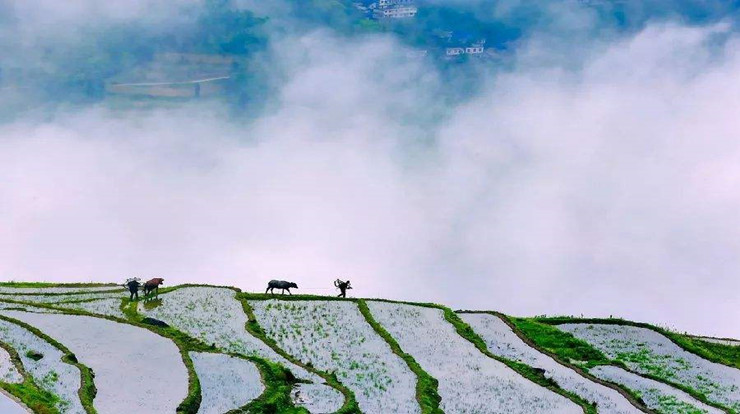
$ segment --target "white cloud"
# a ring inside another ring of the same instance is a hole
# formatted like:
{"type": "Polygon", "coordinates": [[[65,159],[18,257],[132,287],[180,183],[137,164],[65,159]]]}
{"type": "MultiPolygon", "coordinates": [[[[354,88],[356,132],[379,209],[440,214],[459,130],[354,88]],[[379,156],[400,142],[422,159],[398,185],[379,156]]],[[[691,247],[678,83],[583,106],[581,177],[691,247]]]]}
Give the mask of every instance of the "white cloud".
{"type": "MultiPolygon", "coordinates": [[[[162,275],[170,282],[225,283],[259,291],[270,278],[283,277],[297,281],[305,293],[317,293],[339,275],[353,279],[356,294],[446,302],[463,308],[492,308],[517,313],[561,313],[616,315],[671,324],[700,333],[740,336],[736,326],[740,232],[732,222],[740,200],[733,189],[740,178],[737,109],[740,105],[740,65],[736,39],[719,48],[707,40],[727,28],[659,25],[597,51],[577,70],[534,61],[548,52],[521,53],[522,59],[510,72],[492,77],[478,97],[464,104],[450,104],[442,91],[456,86],[442,81],[431,64],[405,60],[403,48],[388,38],[340,39],[319,31],[278,45],[276,53],[277,106],[266,115],[248,124],[221,119],[218,108],[197,106],[140,116],[115,114],[100,109],[60,115],[51,123],[18,122],[0,127],[0,275],[17,279],[62,280],[119,279],[132,275],[162,275]]],[[[541,48],[541,39],[524,48],[541,48]]]]}

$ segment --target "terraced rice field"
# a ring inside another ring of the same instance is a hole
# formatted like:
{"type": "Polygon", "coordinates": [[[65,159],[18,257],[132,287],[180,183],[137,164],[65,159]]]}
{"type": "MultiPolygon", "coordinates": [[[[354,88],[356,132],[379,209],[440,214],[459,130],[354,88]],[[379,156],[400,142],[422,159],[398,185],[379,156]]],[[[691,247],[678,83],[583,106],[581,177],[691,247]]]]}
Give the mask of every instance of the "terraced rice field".
{"type": "Polygon", "coordinates": [[[622,325],[590,324],[563,324],[558,327],[591,344],[613,359],[622,362],[636,372],[650,375],[660,379],[685,386],[707,396],[709,400],[740,411],[740,370],[706,360],[681,348],[669,339],[655,331],[646,328],[622,325]]]}
{"type": "MultiPolygon", "coordinates": [[[[0,320],[0,341],[16,351],[24,368],[41,389],[56,396],[57,400],[52,407],[62,413],[79,413],[84,412],[80,399],[77,393],[81,385],[81,375],[79,369],[75,366],[62,361],[63,352],[47,341],[26,328],[6,320],[0,320]]],[[[3,311],[3,316],[7,315],[3,311]]]]}
{"type": "Polygon", "coordinates": [[[474,346],[456,333],[454,327],[445,320],[442,311],[438,309],[400,304],[370,301],[368,305],[374,317],[398,342],[405,351],[411,354],[428,373],[439,380],[439,393],[442,398],[442,409],[449,412],[494,413],[500,412],[517,413],[545,412],[558,413],[581,413],[581,408],[569,400],[525,379],[502,363],[481,354],[474,346]]]}
{"type": "Polygon", "coordinates": [[[235,357],[216,353],[195,353],[189,353],[202,387],[202,399],[198,414],[220,414],[242,407],[259,396],[265,389],[258,369],[255,364],[249,361],[235,357]]]}
{"type": "Polygon", "coordinates": [[[416,378],[402,359],[393,353],[389,346],[364,319],[356,304],[351,302],[301,301],[282,302],[275,300],[250,302],[260,324],[271,338],[289,353],[303,361],[323,370],[336,372],[339,380],[353,390],[362,411],[376,413],[420,413],[420,408],[415,396],[416,378]]]}
{"type": "Polygon", "coordinates": [[[319,397],[312,395],[338,394],[326,385],[323,378],[289,361],[245,329],[247,318],[242,305],[236,298],[236,291],[226,288],[204,287],[186,287],[159,296],[158,302],[151,304],[139,303],[138,310],[142,315],[163,321],[195,338],[226,352],[237,353],[242,355],[259,357],[282,365],[289,369],[296,377],[314,384],[313,388],[307,388],[304,392],[307,401],[312,401],[319,397]]]}
{"type": "MultiPolygon", "coordinates": [[[[586,341],[623,367],[562,360],[498,317],[487,313],[453,313],[438,307],[377,301],[329,300],[319,297],[242,295],[235,289],[205,286],[178,286],[151,300],[128,303],[128,294],[119,286],[0,286],[0,414],[28,413],[137,414],[183,413],[192,414],[243,413],[365,413],[369,414],[412,413],[631,414],[641,412],[668,414],[731,413],[739,408],[740,372],[731,361],[711,362],[684,349],[653,330],[631,326],[569,323],[551,331],[575,341],[566,331],[586,341]],[[694,391],[704,393],[710,404],[698,401],[694,391]],[[538,373],[546,379],[536,379],[526,372],[538,373]]],[[[734,339],[723,339],[711,346],[733,346],[734,339]]]]}
{"type": "Polygon", "coordinates": [[[666,414],[681,413],[692,413],[721,414],[723,411],[705,404],[697,400],[686,393],[660,382],[645,378],[615,366],[598,366],[589,371],[599,378],[619,384],[627,388],[637,392],[646,403],[648,407],[660,413],[666,414]]]}
{"type": "Polygon", "coordinates": [[[596,404],[600,413],[612,413],[616,414],[637,413],[642,412],[635,407],[622,395],[618,391],[597,383],[586,378],[573,369],[560,364],[550,357],[528,345],[514,333],[508,325],[496,316],[482,313],[474,314],[467,313],[459,315],[467,323],[485,340],[489,350],[496,355],[522,362],[530,366],[546,370],[545,376],[553,379],[563,388],[576,394],[588,401],[596,404]]]}
{"type": "Polygon", "coordinates": [[[121,309],[121,299],[117,298],[108,298],[106,299],[100,299],[88,300],[77,302],[68,302],[58,303],[57,305],[62,308],[69,309],[78,310],[100,315],[105,315],[125,319],[125,315],[121,309]]]}
{"type": "Polygon", "coordinates": [[[185,287],[158,297],[161,302],[150,308],[144,302],[139,303],[138,311],[143,315],[163,321],[195,338],[229,352],[258,356],[289,366],[295,375],[302,379],[313,381],[322,381],[319,377],[298,366],[292,364],[261,341],[245,331],[247,316],[244,312],[241,304],[236,298],[236,291],[224,288],[209,288],[185,287]]]}
{"type": "Polygon", "coordinates": [[[95,398],[97,410],[107,413],[123,413],[140,410],[146,407],[154,412],[173,412],[186,396],[188,387],[188,374],[176,346],[170,341],[149,331],[131,326],[93,317],[57,314],[41,314],[6,310],[3,314],[31,325],[62,343],[74,353],[79,361],[94,371],[97,394],[95,398]],[[121,392],[121,390],[136,390],[136,392],[121,392]],[[167,384],[166,389],[162,389],[162,384],[167,384]]]}

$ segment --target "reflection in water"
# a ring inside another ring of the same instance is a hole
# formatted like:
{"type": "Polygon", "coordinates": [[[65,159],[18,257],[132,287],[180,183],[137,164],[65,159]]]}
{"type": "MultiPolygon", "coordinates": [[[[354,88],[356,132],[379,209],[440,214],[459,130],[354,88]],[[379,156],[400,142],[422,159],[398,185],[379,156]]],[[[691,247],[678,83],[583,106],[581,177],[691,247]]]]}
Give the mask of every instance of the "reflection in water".
{"type": "Polygon", "coordinates": [[[155,297],[144,298],[143,305],[145,310],[151,310],[156,308],[162,305],[163,301],[163,300],[155,296],[155,297]]]}

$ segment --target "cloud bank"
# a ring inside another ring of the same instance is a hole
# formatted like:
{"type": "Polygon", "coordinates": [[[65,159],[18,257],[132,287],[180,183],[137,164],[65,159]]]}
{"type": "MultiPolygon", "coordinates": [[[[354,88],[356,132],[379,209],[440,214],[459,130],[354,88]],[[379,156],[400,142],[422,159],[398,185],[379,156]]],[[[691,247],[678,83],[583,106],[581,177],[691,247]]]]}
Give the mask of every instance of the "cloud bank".
{"type": "Polygon", "coordinates": [[[739,337],[740,229],[733,219],[740,206],[740,144],[735,136],[740,129],[740,40],[725,23],[691,26],[662,21],[628,36],[597,39],[572,51],[578,62],[568,61],[562,45],[534,35],[522,42],[509,69],[488,74],[473,98],[461,103],[446,98],[457,85],[427,61],[406,59],[406,50],[391,37],[380,35],[349,39],[323,31],[284,37],[272,44],[269,63],[274,65],[275,103],[257,119],[232,120],[216,105],[192,105],[147,113],[119,113],[101,107],[56,113],[47,120],[27,118],[0,125],[0,276],[20,280],[118,280],[130,276],[163,276],[168,283],[197,282],[234,285],[259,292],[271,277],[297,281],[303,293],[331,293],[331,281],[338,276],[352,279],[357,295],[443,302],[459,308],[497,309],[514,314],[558,314],[613,315],[665,324],[697,333],[739,337]]]}

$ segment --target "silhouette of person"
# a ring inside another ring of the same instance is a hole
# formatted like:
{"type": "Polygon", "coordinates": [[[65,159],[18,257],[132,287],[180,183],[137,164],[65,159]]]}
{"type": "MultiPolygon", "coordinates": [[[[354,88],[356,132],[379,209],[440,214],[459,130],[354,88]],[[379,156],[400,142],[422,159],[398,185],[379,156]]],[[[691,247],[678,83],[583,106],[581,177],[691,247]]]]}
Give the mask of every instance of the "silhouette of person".
{"type": "Polygon", "coordinates": [[[130,292],[130,298],[131,302],[135,296],[137,301],[139,299],[138,294],[138,290],[141,285],[141,284],[138,280],[134,279],[133,279],[129,281],[128,281],[126,285],[128,288],[130,292]]]}
{"type": "Polygon", "coordinates": [[[340,289],[340,293],[338,297],[346,298],[346,290],[351,289],[350,282],[349,280],[345,281],[342,281],[338,279],[335,282],[335,286],[340,289]]]}

